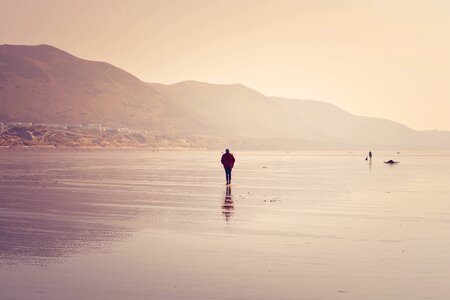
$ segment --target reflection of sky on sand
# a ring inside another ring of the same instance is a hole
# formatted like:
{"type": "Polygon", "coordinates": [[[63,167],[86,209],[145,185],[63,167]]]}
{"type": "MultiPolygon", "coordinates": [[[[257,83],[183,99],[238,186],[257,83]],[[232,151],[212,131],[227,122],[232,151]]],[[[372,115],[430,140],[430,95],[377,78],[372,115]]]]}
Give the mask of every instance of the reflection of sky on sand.
{"type": "Polygon", "coordinates": [[[448,285],[450,271],[449,210],[450,156],[394,156],[402,163],[393,168],[381,162],[392,157],[376,153],[371,166],[366,164],[363,156],[349,154],[239,153],[232,188],[223,187],[223,171],[218,161],[221,153],[203,152],[0,152],[0,291],[5,299],[297,299],[336,299],[343,296],[347,299],[445,299],[450,292],[448,285]]]}
{"type": "Polygon", "coordinates": [[[97,193],[80,189],[67,189],[64,185],[52,180],[27,178],[27,176],[18,176],[14,179],[10,176],[7,181],[8,185],[3,185],[0,194],[2,199],[0,221],[0,257],[23,260],[33,263],[42,263],[51,258],[69,255],[82,251],[92,251],[113,242],[120,241],[130,236],[130,232],[135,231],[135,226],[127,221],[139,215],[139,207],[120,205],[121,199],[117,199],[108,205],[104,204],[114,197],[113,192],[104,191],[97,193]]]}

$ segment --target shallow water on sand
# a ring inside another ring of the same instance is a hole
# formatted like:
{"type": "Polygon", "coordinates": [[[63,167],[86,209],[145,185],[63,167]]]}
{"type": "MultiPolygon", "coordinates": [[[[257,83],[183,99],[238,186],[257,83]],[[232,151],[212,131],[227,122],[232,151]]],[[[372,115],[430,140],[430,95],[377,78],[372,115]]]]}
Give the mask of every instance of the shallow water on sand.
{"type": "Polygon", "coordinates": [[[18,152],[0,152],[0,299],[328,299],[448,299],[450,294],[450,155],[426,153],[376,154],[371,164],[365,161],[362,153],[237,153],[232,185],[227,191],[223,170],[218,162],[221,154],[212,152],[88,152],[22,151],[18,152]],[[400,160],[399,165],[384,165],[382,161],[390,159],[400,160]]]}

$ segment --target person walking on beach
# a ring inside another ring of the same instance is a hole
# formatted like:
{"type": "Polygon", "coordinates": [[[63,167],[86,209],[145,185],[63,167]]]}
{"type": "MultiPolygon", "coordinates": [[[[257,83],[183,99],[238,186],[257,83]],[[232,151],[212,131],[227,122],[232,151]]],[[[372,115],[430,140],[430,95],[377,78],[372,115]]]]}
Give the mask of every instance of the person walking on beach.
{"type": "Polygon", "coordinates": [[[233,155],[233,154],[230,153],[229,149],[226,149],[225,152],[226,153],[222,155],[221,162],[225,170],[226,178],[227,185],[231,184],[231,173],[233,166],[234,168],[235,159],[233,155]]]}
{"type": "Polygon", "coordinates": [[[369,160],[372,160],[372,153],[370,150],[368,156],[369,156],[369,160]]]}

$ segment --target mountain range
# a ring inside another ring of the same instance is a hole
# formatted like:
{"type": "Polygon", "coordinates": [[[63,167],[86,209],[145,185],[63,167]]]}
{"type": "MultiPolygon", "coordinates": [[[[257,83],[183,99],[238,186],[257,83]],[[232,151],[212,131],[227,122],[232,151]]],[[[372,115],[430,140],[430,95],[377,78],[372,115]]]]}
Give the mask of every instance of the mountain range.
{"type": "Polygon", "coordinates": [[[441,150],[450,149],[450,132],[417,131],[392,121],[353,115],[331,104],[319,101],[266,96],[241,84],[223,85],[192,81],[186,81],[169,85],[144,82],[127,72],[107,63],[84,60],[49,45],[28,46],[10,45],[0,45],[0,123],[17,122],[74,124],[101,124],[105,127],[147,130],[152,136],[167,136],[173,140],[182,139],[188,142],[189,146],[207,148],[219,148],[228,147],[261,150],[286,150],[296,149],[327,150],[358,149],[394,149],[441,150]]]}

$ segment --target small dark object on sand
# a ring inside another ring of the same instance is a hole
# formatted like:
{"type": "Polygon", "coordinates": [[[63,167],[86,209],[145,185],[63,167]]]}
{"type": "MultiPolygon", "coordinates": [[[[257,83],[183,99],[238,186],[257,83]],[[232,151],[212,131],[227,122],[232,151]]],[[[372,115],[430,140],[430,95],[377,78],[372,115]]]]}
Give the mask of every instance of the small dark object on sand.
{"type": "Polygon", "coordinates": [[[386,164],[396,164],[400,162],[397,161],[389,160],[384,162],[386,164]]]}

